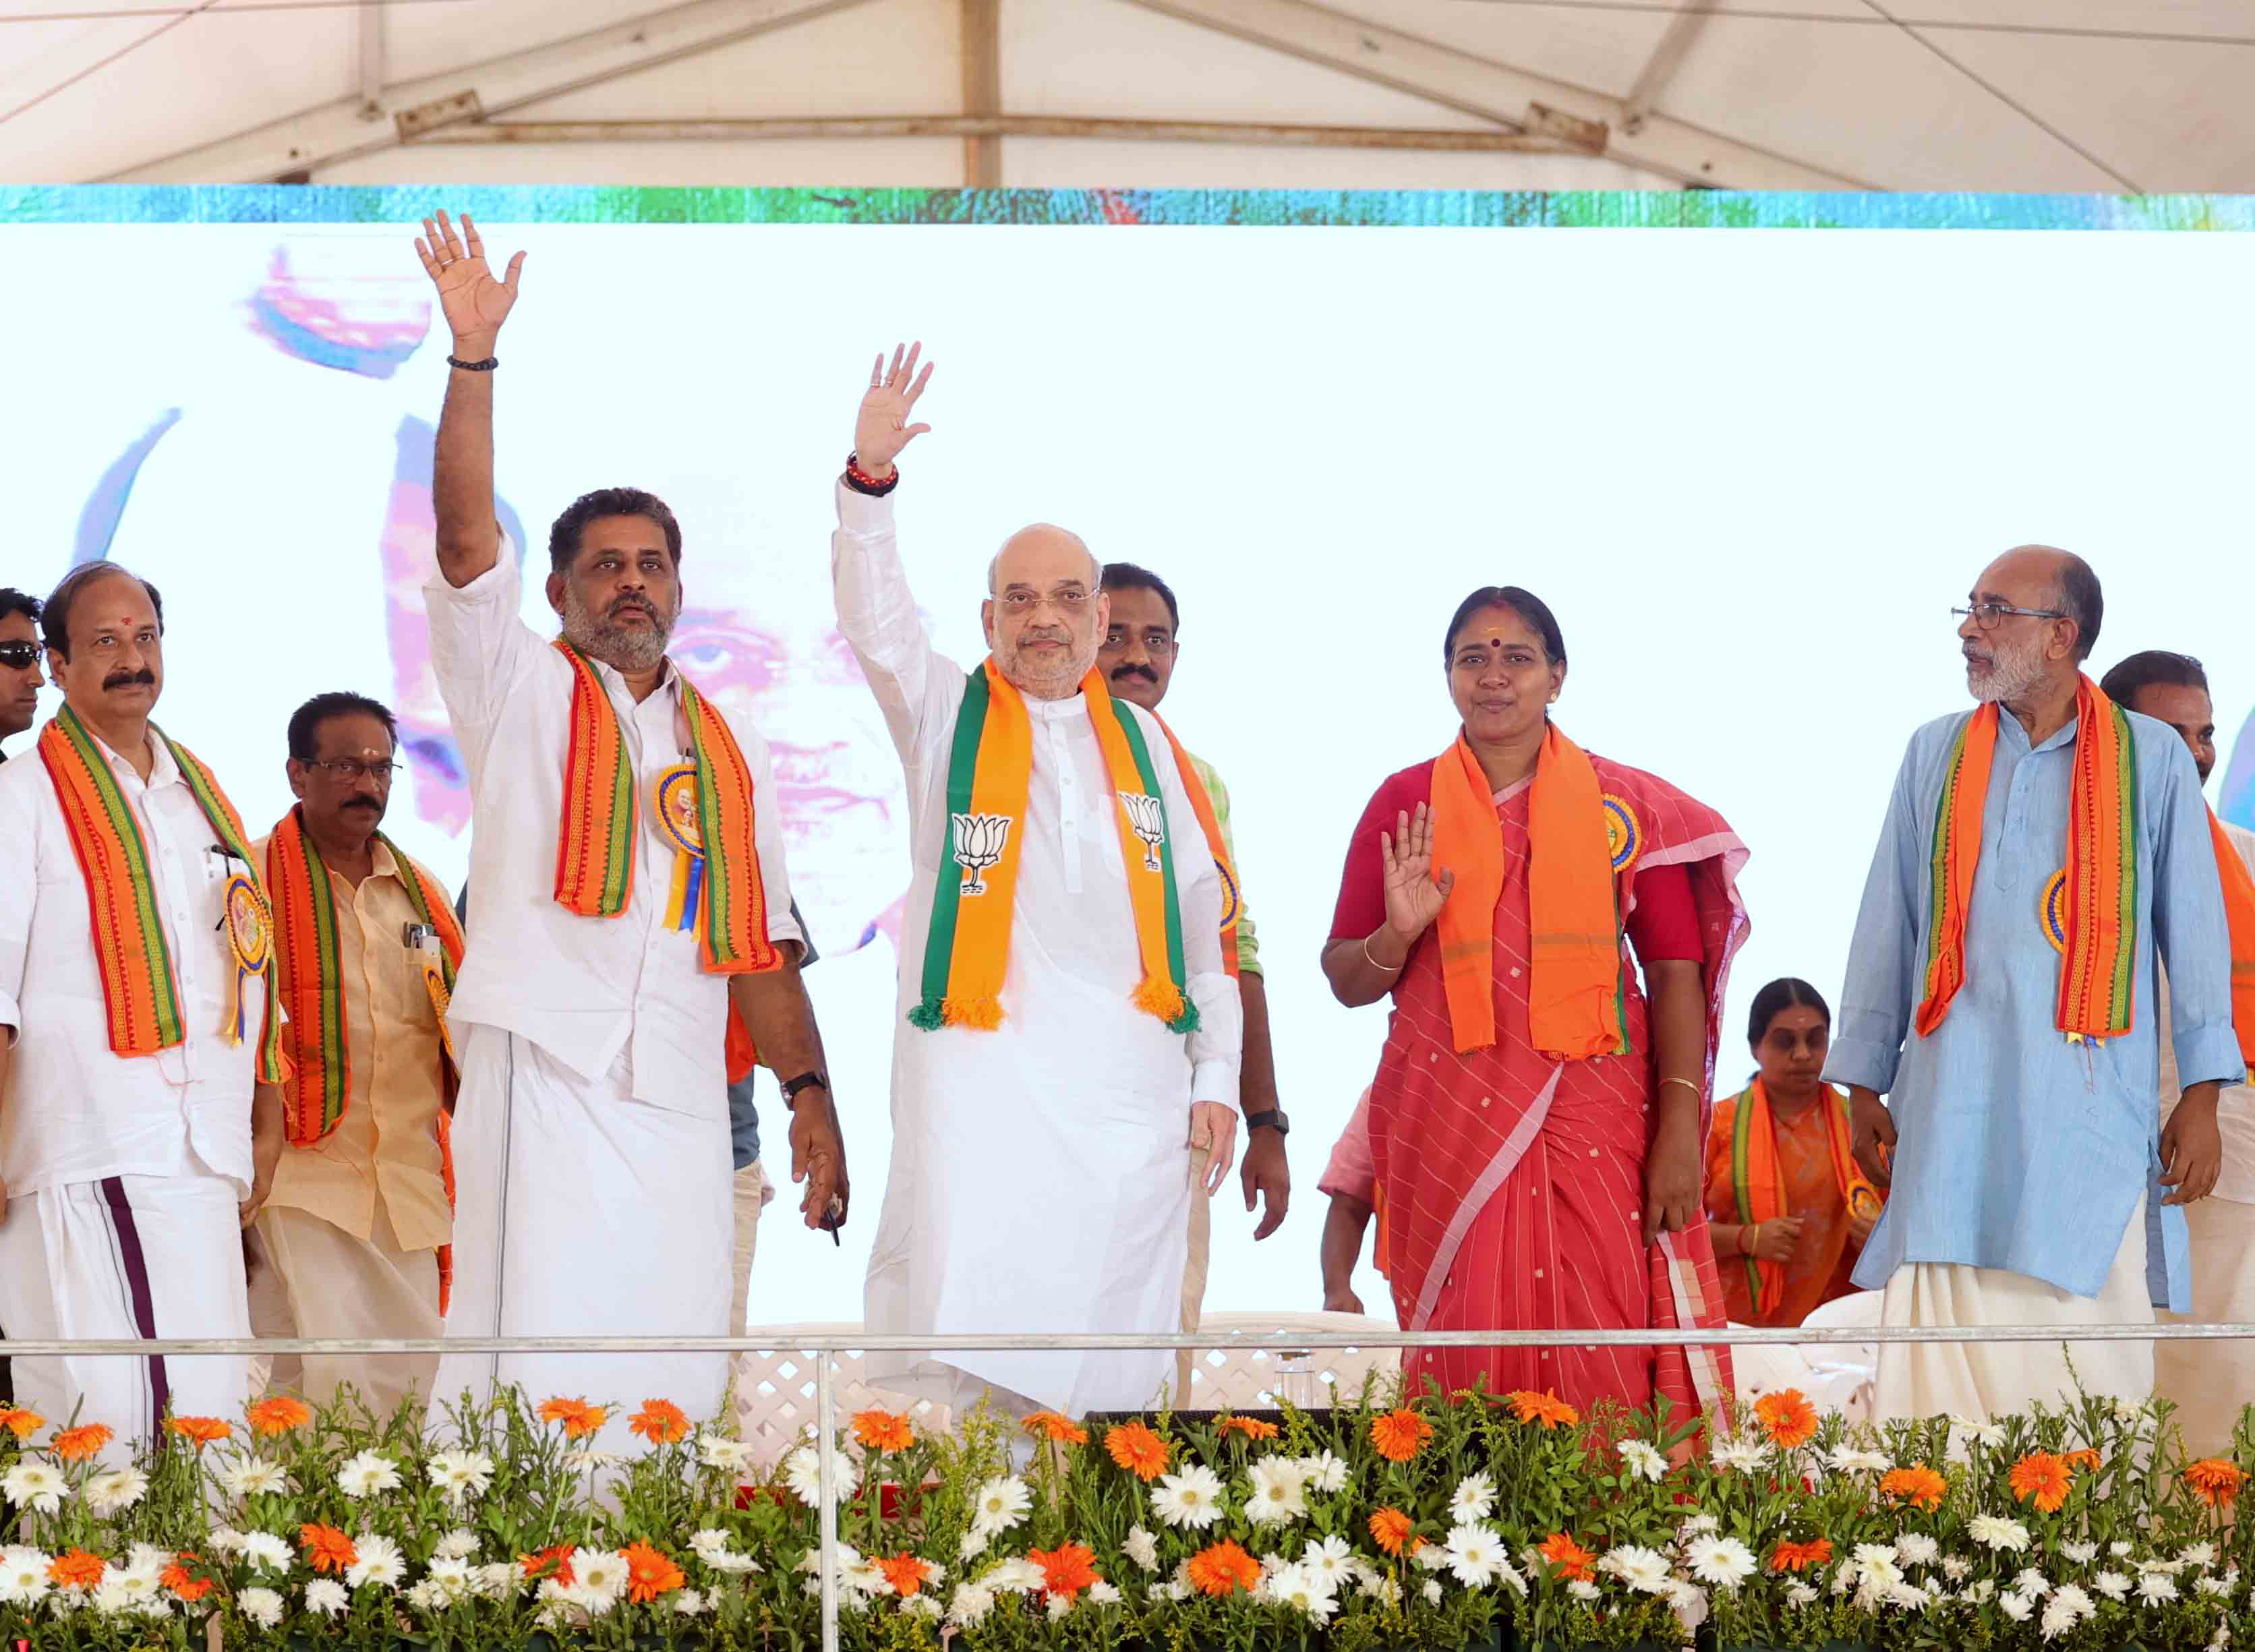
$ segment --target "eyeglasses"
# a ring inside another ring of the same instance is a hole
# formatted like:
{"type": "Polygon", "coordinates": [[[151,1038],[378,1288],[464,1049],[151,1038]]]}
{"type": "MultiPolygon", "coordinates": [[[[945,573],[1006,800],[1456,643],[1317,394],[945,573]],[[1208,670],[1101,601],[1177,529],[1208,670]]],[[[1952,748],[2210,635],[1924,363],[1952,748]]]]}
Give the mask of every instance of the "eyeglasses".
{"type": "Polygon", "coordinates": [[[355,783],[363,777],[384,785],[390,784],[401,765],[394,762],[369,763],[351,759],[327,760],[307,760],[306,767],[324,770],[341,782],[348,784],[355,783]]]}
{"type": "Polygon", "coordinates": [[[1975,604],[1968,608],[1953,608],[1949,612],[1962,622],[1966,618],[1972,617],[1980,631],[1995,631],[2006,616],[2033,617],[2045,619],[2060,619],[2069,617],[2062,610],[2026,608],[1999,602],[1992,601],[1975,604]]]}
{"type": "Polygon", "coordinates": [[[1044,605],[1055,608],[1060,614],[1069,618],[1078,617],[1087,608],[1093,598],[1085,591],[1043,594],[1014,589],[997,599],[1003,609],[1013,616],[1028,616],[1044,605]]]}
{"type": "Polygon", "coordinates": [[[32,667],[39,658],[39,644],[30,640],[11,639],[0,643],[0,666],[20,671],[32,667]]]}

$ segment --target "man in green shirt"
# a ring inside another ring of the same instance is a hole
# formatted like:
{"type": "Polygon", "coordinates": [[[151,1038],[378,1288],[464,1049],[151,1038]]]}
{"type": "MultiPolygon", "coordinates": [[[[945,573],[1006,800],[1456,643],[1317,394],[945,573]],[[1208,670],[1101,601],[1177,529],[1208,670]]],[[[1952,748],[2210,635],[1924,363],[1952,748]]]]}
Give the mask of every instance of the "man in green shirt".
{"type": "MultiPolygon", "coordinates": [[[[1289,1175],[1284,1142],[1289,1122],[1279,1105],[1264,979],[1250,911],[1241,905],[1236,931],[1244,1029],[1240,1104],[1247,1132],[1240,1179],[1248,1213],[1266,1201],[1254,1238],[1265,1241],[1285,1220],[1289,1197],[1289,1175]]],[[[1113,692],[1156,714],[1168,690],[1178,653],[1179,608],[1175,594],[1158,575],[1129,562],[1105,566],[1101,588],[1111,596],[1110,625],[1101,643],[1098,664],[1113,692]]],[[[1210,1233],[1208,1201],[1194,1199],[1181,1323],[1185,1332],[1197,1329],[1206,1279],[1210,1233]]],[[[1238,864],[1231,830],[1229,794],[1219,774],[1203,759],[1191,754],[1189,763],[1208,793],[1231,862],[1238,864]]],[[[1178,1360],[1177,1405],[1189,1404],[1190,1353],[1185,1350],[1178,1360]]]]}

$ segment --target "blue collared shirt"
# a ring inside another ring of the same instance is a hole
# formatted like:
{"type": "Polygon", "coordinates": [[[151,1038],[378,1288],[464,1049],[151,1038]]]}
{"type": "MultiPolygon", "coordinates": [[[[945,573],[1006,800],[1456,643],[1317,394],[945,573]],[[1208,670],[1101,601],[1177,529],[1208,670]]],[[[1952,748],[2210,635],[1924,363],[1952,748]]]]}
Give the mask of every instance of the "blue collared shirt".
{"type": "Polygon", "coordinates": [[[2072,722],[2033,750],[2017,718],[2001,714],[1968,920],[1966,978],[1941,1026],[1921,1038],[1911,1023],[1925,988],[1932,851],[1940,796],[1963,713],[1927,724],[1914,735],[1899,774],[1860,909],[1825,1079],[1886,1093],[1899,1132],[1889,1200],[1853,1274],[1857,1285],[1877,1290],[1905,1262],[1967,1264],[2020,1273],[2083,1297],[2096,1296],[2149,1188],[2149,1279],[2156,1302],[2190,1311],[2188,1238],[2182,1209],[2160,1207],[2159,1069],[2154,967],[2157,946],[2172,986],[2173,1047],[2184,1082],[2232,1079],[2243,1071],[2230,1020],[2229,938],[2203,800],[2191,754],[2168,726],[2130,714],[2137,792],[2135,1000],[2131,1032],[2099,1044],[2070,1044],[2055,1024],[2060,959],[2040,922],[2040,900],[2064,857],[2076,725],[2072,722]]]}

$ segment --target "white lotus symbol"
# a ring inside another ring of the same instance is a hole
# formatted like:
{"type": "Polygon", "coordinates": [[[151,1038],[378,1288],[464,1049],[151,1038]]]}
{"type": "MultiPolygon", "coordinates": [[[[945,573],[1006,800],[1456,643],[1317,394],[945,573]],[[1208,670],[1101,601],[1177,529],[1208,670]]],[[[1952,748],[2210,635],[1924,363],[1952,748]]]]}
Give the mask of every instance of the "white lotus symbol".
{"type": "Polygon", "coordinates": [[[953,859],[967,874],[959,890],[961,896],[980,896],[988,892],[982,873],[1001,861],[1013,817],[1004,814],[952,813],[953,859]]]}
{"type": "Polygon", "coordinates": [[[1155,872],[1163,869],[1157,850],[1167,836],[1163,801],[1160,798],[1149,794],[1122,791],[1118,794],[1127,812],[1135,833],[1146,847],[1145,870],[1155,872]]]}

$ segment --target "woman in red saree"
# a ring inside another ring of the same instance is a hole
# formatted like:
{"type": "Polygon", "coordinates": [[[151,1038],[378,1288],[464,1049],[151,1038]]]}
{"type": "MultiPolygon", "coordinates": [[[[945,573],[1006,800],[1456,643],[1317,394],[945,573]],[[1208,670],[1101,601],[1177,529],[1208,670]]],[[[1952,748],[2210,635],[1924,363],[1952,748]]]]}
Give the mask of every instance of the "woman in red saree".
{"type": "MultiPolygon", "coordinates": [[[[1449,625],[1444,660],[1463,728],[1449,751],[1392,776],[1371,799],[1352,840],[1324,967],[1338,998],[1350,1007],[1393,998],[1388,1038],[1370,1094],[1369,1129],[1397,1318],[1408,1330],[1721,1327],[1724,1298],[1700,1197],[1707,1108],[1727,967],[1748,927],[1735,885],[1747,851],[1719,815],[1653,776],[1582,752],[1548,718],[1567,677],[1563,638],[1547,605],[1520,587],[1487,587],[1468,597],[1449,625]]],[[[1732,1383],[1726,1349],[1563,1346],[1411,1351],[1407,1369],[1444,1390],[1548,1391],[1585,1411],[1603,1401],[1638,1409],[1664,1395],[1681,1416],[1729,1401],[1732,1383]]]]}

